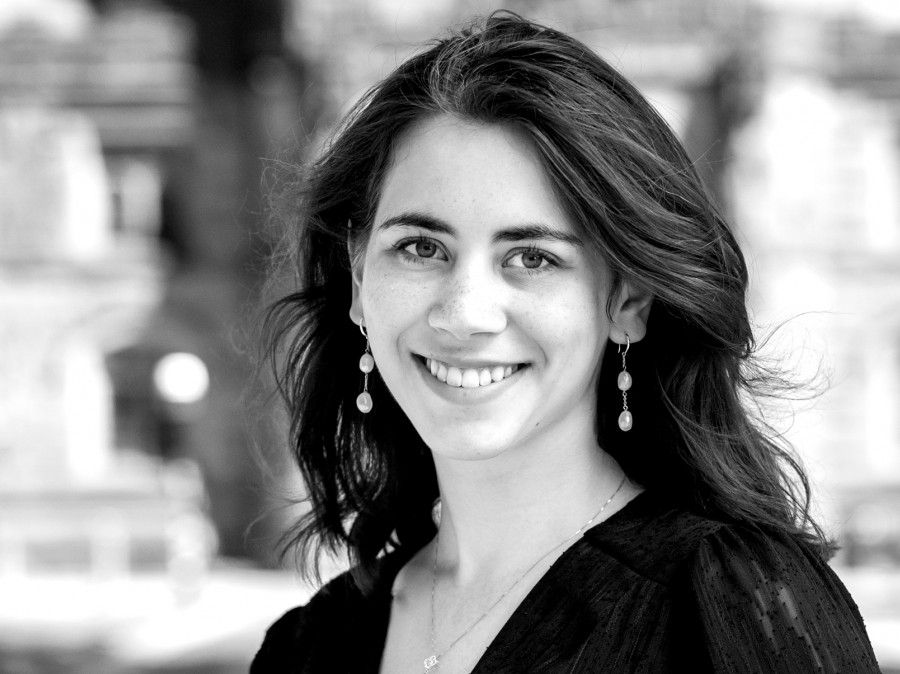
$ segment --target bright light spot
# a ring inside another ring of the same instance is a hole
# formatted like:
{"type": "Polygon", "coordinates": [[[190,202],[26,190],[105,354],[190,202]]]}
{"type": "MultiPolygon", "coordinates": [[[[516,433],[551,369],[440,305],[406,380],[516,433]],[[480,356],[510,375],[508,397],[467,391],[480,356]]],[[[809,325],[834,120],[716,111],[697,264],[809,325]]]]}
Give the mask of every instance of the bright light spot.
{"type": "Polygon", "coordinates": [[[94,13],[86,0],[0,0],[0,32],[6,32],[22,22],[36,24],[49,32],[55,37],[62,39],[78,39],[86,34],[92,22],[94,13]]]}
{"type": "Polygon", "coordinates": [[[172,403],[188,404],[197,402],[205,396],[209,387],[209,373],[203,361],[195,355],[190,353],[178,352],[169,354],[160,359],[154,370],[153,379],[160,396],[165,400],[172,403]]]}

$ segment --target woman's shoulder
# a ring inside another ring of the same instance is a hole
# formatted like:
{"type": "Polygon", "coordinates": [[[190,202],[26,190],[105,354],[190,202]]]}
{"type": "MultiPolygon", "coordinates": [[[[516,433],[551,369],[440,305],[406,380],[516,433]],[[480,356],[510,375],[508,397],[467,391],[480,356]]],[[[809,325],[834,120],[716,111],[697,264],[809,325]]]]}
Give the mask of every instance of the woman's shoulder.
{"type": "Polygon", "coordinates": [[[738,564],[756,564],[768,569],[778,569],[785,573],[819,570],[828,567],[819,554],[811,547],[796,540],[789,535],[749,524],[728,523],[699,514],[677,505],[656,494],[644,492],[604,523],[588,531],[585,536],[596,547],[647,578],[666,584],[681,576],[689,569],[713,569],[725,563],[738,564]]]}
{"type": "Polygon", "coordinates": [[[634,500],[616,521],[608,520],[610,527],[597,527],[591,538],[598,548],[662,590],[671,599],[673,610],[698,624],[715,671],[815,671],[878,672],[877,666],[858,608],[843,584],[816,549],[787,534],[752,525],[721,522],[668,504],[653,495],[644,494],[634,500]]]}
{"type": "Polygon", "coordinates": [[[313,631],[326,635],[331,631],[329,625],[337,623],[362,600],[362,596],[352,579],[350,572],[344,572],[320,588],[307,603],[288,610],[269,627],[251,666],[250,674],[276,671],[275,666],[283,666],[288,653],[292,660],[303,661],[302,648],[316,642],[313,631]]]}
{"type": "Polygon", "coordinates": [[[637,496],[609,519],[587,531],[584,537],[600,554],[610,557],[643,578],[665,585],[669,584],[697,554],[698,550],[708,541],[719,537],[728,524],[699,515],[672,503],[660,495],[650,491],[645,491],[637,496]]]}
{"type": "Polygon", "coordinates": [[[879,672],[878,666],[858,607],[842,582],[817,550],[787,534],[768,532],[755,527],[731,525],[702,540],[689,566],[691,596],[707,639],[710,656],[715,665],[723,671],[766,671],[879,672]],[[747,643],[755,643],[753,650],[746,647],[747,643]]]}
{"type": "Polygon", "coordinates": [[[370,591],[364,592],[356,581],[353,571],[344,571],[322,586],[306,604],[289,610],[270,626],[251,666],[250,673],[328,671],[331,663],[342,661],[348,657],[345,647],[347,643],[353,643],[355,651],[353,659],[361,661],[376,651],[380,636],[386,628],[390,604],[390,586],[397,567],[394,558],[381,560],[376,576],[376,581],[370,591]],[[287,661],[292,664],[285,670],[287,661]]]}

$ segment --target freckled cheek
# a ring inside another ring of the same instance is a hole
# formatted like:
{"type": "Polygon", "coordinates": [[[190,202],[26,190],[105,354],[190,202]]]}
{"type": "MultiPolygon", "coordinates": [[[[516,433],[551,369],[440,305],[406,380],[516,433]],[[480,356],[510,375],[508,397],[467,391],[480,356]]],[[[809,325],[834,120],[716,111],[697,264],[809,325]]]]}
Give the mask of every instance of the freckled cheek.
{"type": "Polygon", "coordinates": [[[390,275],[380,275],[372,274],[364,281],[361,294],[362,311],[369,329],[370,340],[377,359],[378,353],[386,354],[388,350],[394,348],[420,320],[425,320],[427,309],[427,300],[421,284],[412,284],[390,275]]]}

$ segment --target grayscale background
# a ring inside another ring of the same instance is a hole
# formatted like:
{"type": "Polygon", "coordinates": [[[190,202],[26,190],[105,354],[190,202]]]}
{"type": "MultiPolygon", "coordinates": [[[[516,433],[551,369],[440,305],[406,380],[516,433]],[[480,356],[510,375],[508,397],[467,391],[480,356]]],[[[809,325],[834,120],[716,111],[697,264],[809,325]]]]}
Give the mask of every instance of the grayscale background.
{"type": "Polygon", "coordinates": [[[770,419],[795,446],[815,482],[817,511],[842,548],[833,565],[857,599],[884,672],[900,672],[900,201],[900,4],[894,0],[511,0],[504,4],[443,0],[0,0],[0,674],[244,673],[269,623],[312,592],[272,552],[303,491],[286,458],[278,403],[259,398],[253,383],[253,336],[273,231],[266,204],[282,163],[308,160],[352,101],[442,27],[502,6],[575,34],[635,81],[680,135],[745,245],[753,276],[751,303],[766,356],[792,369],[817,395],[769,409],[770,419]]]}

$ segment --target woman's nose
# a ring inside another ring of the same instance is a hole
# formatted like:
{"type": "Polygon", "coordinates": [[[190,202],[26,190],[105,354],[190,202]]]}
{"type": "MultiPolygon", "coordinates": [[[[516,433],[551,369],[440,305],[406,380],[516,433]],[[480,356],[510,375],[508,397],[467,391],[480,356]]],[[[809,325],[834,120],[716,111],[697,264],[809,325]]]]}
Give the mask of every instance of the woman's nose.
{"type": "Polygon", "coordinates": [[[503,291],[492,271],[476,269],[474,265],[456,267],[450,279],[439,288],[437,297],[429,312],[429,325],[434,329],[448,333],[461,340],[480,334],[500,333],[506,327],[507,319],[503,301],[503,291]]]}

